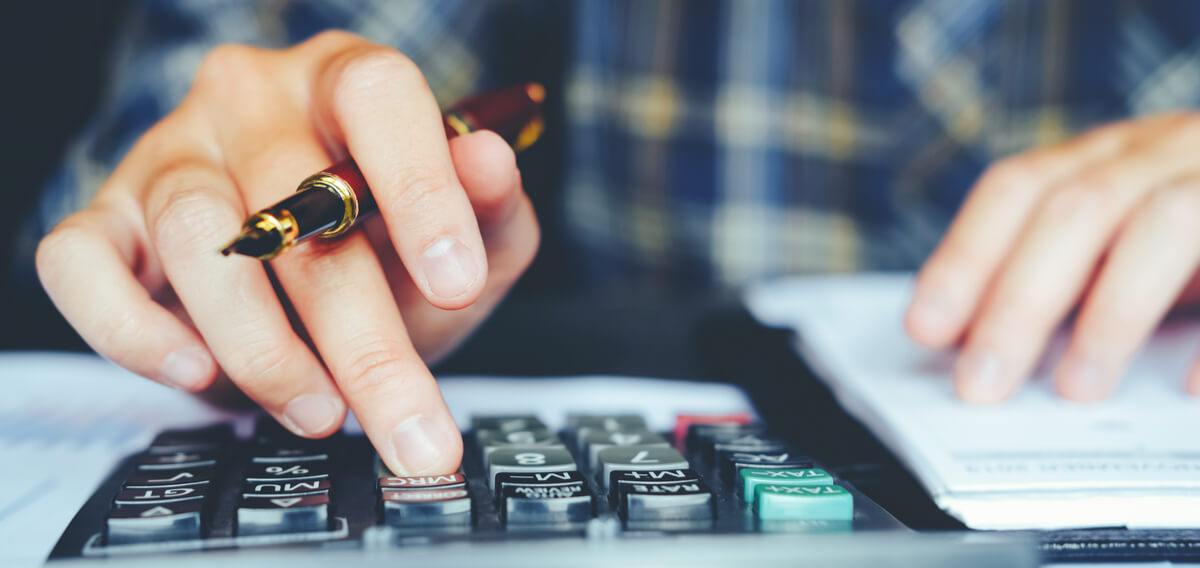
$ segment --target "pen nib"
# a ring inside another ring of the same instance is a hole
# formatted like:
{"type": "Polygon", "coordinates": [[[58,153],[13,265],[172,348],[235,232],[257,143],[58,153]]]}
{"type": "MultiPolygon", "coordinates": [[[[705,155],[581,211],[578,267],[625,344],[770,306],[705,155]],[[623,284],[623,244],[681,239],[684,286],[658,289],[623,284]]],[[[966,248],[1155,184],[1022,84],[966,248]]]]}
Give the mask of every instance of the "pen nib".
{"type": "Polygon", "coordinates": [[[244,228],[227,246],[219,251],[225,256],[235,253],[262,259],[268,259],[278,254],[284,242],[278,233],[261,229],[257,227],[244,228]]]}

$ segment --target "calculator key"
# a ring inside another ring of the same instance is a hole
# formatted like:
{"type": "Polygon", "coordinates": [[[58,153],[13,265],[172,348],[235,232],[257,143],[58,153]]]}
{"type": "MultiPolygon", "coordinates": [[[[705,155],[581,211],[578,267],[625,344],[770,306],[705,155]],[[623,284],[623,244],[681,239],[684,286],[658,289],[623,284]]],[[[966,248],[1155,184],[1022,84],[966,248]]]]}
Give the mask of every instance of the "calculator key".
{"type": "Polygon", "coordinates": [[[746,434],[755,435],[765,435],[765,429],[761,424],[731,421],[727,422],[718,422],[694,424],[689,425],[686,437],[686,447],[690,453],[710,452],[717,438],[725,438],[733,436],[746,434]]]}
{"type": "Polygon", "coordinates": [[[289,462],[268,463],[252,462],[248,465],[244,475],[247,481],[268,482],[284,480],[293,481],[322,479],[329,477],[323,461],[302,461],[287,463],[289,462]]]}
{"type": "Polygon", "coordinates": [[[550,526],[565,523],[585,523],[593,516],[593,502],[591,494],[584,483],[535,486],[506,484],[501,491],[501,505],[500,512],[502,520],[506,525],[541,525],[550,526]]]}
{"type": "Polygon", "coordinates": [[[761,469],[747,468],[741,470],[740,475],[741,484],[740,488],[745,501],[749,503],[753,503],[756,487],[764,485],[793,486],[812,486],[833,485],[833,477],[822,469],[761,469]]]}
{"type": "Polygon", "coordinates": [[[157,504],[185,500],[200,500],[206,495],[206,486],[166,487],[142,489],[124,489],[119,491],[113,503],[118,507],[151,503],[157,504]]]}
{"type": "Polygon", "coordinates": [[[269,497],[244,498],[237,509],[237,532],[239,536],[272,534],[315,532],[328,530],[330,516],[329,512],[330,500],[327,493],[317,494],[269,497]]]}
{"type": "Polygon", "coordinates": [[[144,454],[137,459],[137,469],[142,471],[153,470],[168,470],[191,469],[214,466],[216,462],[217,453],[210,451],[199,451],[195,452],[175,452],[159,454],[144,454]]]}
{"type": "Polygon", "coordinates": [[[713,434],[712,448],[715,455],[743,452],[776,452],[786,450],[787,446],[783,442],[763,436],[759,434],[742,432],[728,432],[722,433],[718,432],[713,434]]]}
{"type": "Polygon", "coordinates": [[[118,545],[201,538],[203,503],[199,498],[170,503],[130,505],[114,509],[109,512],[106,521],[106,541],[108,545],[118,545]]]}
{"type": "Polygon", "coordinates": [[[711,415],[685,414],[676,415],[675,425],[672,432],[677,449],[685,450],[691,427],[695,425],[707,424],[736,426],[750,423],[754,419],[751,415],[744,413],[737,413],[733,414],[711,415]]]}
{"type": "Polygon", "coordinates": [[[624,507],[623,494],[631,484],[659,484],[701,481],[698,473],[691,469],[666,469],[664,470],[645,470],[619,471],[614,473],[610,482],[609,496],[612,504],[615,508],[620,509],[624,507]]]}
{"type": "Polygon", "coordinates": [[[266,496],[271,497],[282,495],[302,495],[318,493],[327,493],[332,485],[326,478],[312,480],[272,481],[263,482],[257,481],[247,481],[243,488],[243,497],[249,498],[266,496]]]}
{"type": "Polygon", "coordinates": [[[466,477],[461,473],[454,473],[446,475],[401,477],[403,476],[390,476],[380,477],[378,483],[380,491],[395,490],[425,490],[438,489],[465,488],[466,484],[466,477]]]}
{"type": "Polygon", "coordinates": [[[186,470],[158,470],[136,471],[125,481],[124,488],[131,489],[146,489],[162,487],[176,487],[208,484],[213,479],[214,467],[203,467],[186,470]]]}
{"type": "Polygon", "coordinates": [[[598,461],[597,457],[600,451],[615,446],[630,446],[634,445],[651,446],[669,446],[667,440],[662,436],[647,429],[620,431],[592,430],[583,437],[583,448],[587,451],[589,469],[595,468],[598,461]]]}
{"type": "Polygon", "coordinates": [[[168,430],[157,435],[148,449],[147,453],[166,454],[181,452],[215,451],[234,439],[232,426],[227,423],[200,429],[182,430],[168,430]]]}
{"type": "Polygon", "coordinates": [[[561,471],[557,472],[500,473],[496,475],[496,494],[502,495],[506,487],[543,487],[564,488],[574,491],[587,490],[587,479],[577,471],[561,471]]]}
{"type": "Polygon", "coordinates": [[[506,431],[496,430],[476,430],[476,437],[480,450],[481,460],[485,463],[493,450],[505,447],[564,447],[560,438],[551,430],[544,428],[527,429],[506,431]]]}
{"type": "Polygon", "coordinates": [[[534,415],[499,415],[495,416],[476,416],[472,418],[472,429],[477,432],[481,430],[490,430],[506,432],[511,431],[545,429],[546,425],[534,415]]]}
{"type": "Polygon", "coordinates": [[[709,521],[713,519],[715,502],[713,494],[701,480],[661,483],[637,483],[625,485],[622,500],[621,515],[627,522],[638,524],[649,524],[665,522],[692,521],[709,521]]]}
{"type": "Polygon", "coordinates": [[[808,456],[785,451],[780,452],[738,452],[723,456],[722,474],[727,481],[736,482],[741,479],[741,471],[747,468],[768,469],[801,469],[810,468],[815,464],[808,456]]]}
{"type": "Polygon", "coordinates": [[[686,459],[674,448],[661,446],[636,446],[614,446],[599,452],[597,459],[599,466],[600,481],[607,491],[610,486],[610,480],[614,472],[636,470],[648,471],[653,470],[688,469],[690,466],[686,459]]]}
{"type": "Polygon", "coordinates": [[[846,489],[837,485],[809,486],[761,485],[755,488],[754,504],[757,517],[763,520],[817,520],[848,521],[853,519],[853,497],[846,489]]]}
{"type": "Polygon", "coordinates": [[[568,471],[578,469],[571,455],[565,448],[500,448],[490,454],[488,465],[488,478],[489,488],[495,490],[495,481],[497,474],[508,472],[517,472],[521,473],[568,471]]]}
{"type": "Polygon", "coordinates": [[[385,491],[381,493],[385,523],[390,526],[407,528],[427,526],[469,525],[471,521],[471,500],[466,489],[457,488],[415,491],[385,491]]]}
{"type": "Polygon", "coordinates": [[[647,425],[643,417],[637,414],[569,414],[567,418],[567,430],[572,433],[574,442],[577,448],[582,448],[584,443],[584,437],[595,431],[606,431],[610,432],[627,431],[638,431],[647,429],[647,425]]]}
{"type": "Polygon", "coordinates": [[[296,462],[315,462],[328,461],[329,457],[328,453],[319,447],[309,446],[301,446],[299,447],[261,447],[254,450],[251,462],[262,464],[290,464],[296,462]]]}

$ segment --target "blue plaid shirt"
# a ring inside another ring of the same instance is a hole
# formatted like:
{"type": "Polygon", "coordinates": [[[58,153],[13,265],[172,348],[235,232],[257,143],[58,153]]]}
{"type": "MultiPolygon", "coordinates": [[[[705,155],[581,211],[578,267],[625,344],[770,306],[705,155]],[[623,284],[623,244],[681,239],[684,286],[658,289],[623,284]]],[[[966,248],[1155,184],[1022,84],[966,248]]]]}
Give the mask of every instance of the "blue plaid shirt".
{"type": "Polygon", "coordinates": [[[37,224],[25,237],[28,247],[65,215],[84,206],[140,133],[174,107],[187,92],[196,66],[210,47],[231,41],[282,48],[329,27],[346,29],[397,48],[418,62],[443,103],[504,80],[537,37],[564,26],[567,52],[564,186],[558,215],[562,238],[590,285],[672,289],[734,285],[759,277],[800,272],[914,268],[929,253],[973,182],[990,161],[1065,138],[1093,126],[1138,115],[1200,106],[1200,2],[1185,0],[840,0],[836,1],[724,0],[429,1],[370,0],[344,1],[145,0],[125,35],[103,109],[65,156],[64,165],[45,192],[37,224]]]}

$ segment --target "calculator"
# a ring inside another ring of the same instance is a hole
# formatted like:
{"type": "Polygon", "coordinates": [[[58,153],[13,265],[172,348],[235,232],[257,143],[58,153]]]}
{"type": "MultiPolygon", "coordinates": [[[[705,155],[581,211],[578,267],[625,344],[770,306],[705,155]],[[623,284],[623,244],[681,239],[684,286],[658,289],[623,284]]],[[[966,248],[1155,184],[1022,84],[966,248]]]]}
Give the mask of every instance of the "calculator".
{"type": "MultiPolygon", "coordinates": [[[[844,479],[746,415],[681,415],[670,432],[653,431],[639,414],[571,414],[563,430],[553,431],[533,413],[474,417],[464,436],[464,460],[459,471],[438,475],[398,476],[388,471],[363,435],[341,433],[320,441],[295,437],[264,415],[250,437],[238,438],[229,424],[160,433],[145,451],[127,458],[78,513],[56,547],[52,560],[181,558],[276,558],[273,553],[303,554],[306,559],[344,557],[443,560],[454,554],[488,554],[485,564],[502,565],[505,555],[532,563],[522,550],[541,559],[556,550],[577,565],[581,553],[595,561],[647,560],[670,550],[669,560],[713,561],[735,552],[741,555],[792,550],[782,558],[792,561],[823,550],[841,562],[900,553],[862,547],[861,535],[874,534],[930,556],[928,565],[961,560],[944,545],[911,545],[916,534],[844,479]]],[[[965,553],[1017,565],[1034,558],[1032,546],[983,551],[978,546],[961,548],[965,553]]]]}

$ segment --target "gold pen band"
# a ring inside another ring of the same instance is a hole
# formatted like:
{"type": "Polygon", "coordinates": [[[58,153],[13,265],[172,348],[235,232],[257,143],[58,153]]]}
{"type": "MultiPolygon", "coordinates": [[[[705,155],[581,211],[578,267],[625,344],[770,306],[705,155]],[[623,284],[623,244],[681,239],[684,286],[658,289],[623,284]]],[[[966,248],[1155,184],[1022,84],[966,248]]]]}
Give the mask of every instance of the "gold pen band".
{"type": "Polygon", "coordinates": [[[297,193],[311,188],[320,188],[331,192],[341,200],[344,206],[343,215],[339,223],[321,233],[321,237],[333,237],[346,233],[353,225],[359,214],[359,205],[358,200],[350,184],[339,176],[326,172],[319,172],[303,180],[297,189],[297,193]]]}

